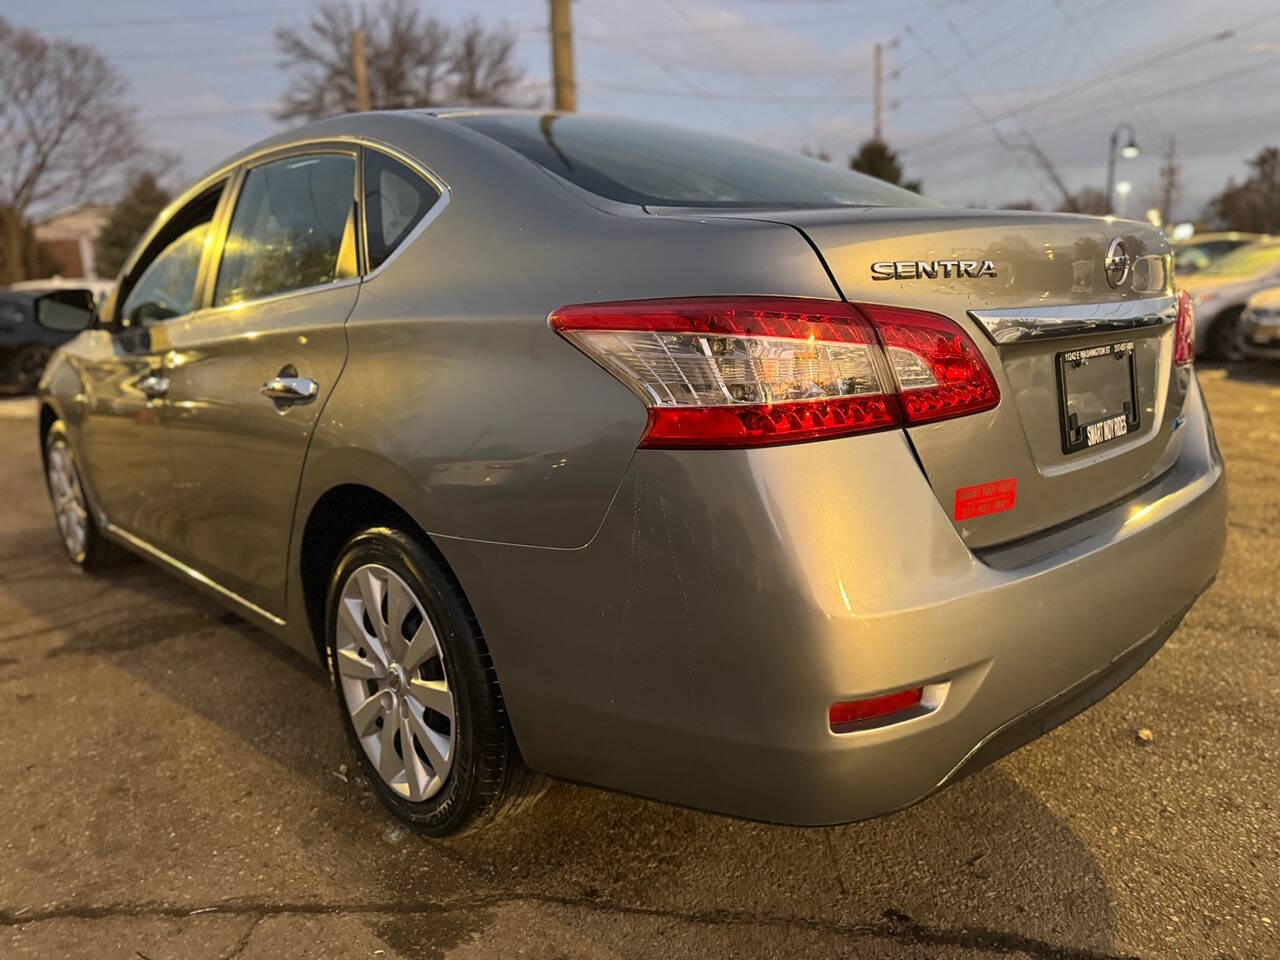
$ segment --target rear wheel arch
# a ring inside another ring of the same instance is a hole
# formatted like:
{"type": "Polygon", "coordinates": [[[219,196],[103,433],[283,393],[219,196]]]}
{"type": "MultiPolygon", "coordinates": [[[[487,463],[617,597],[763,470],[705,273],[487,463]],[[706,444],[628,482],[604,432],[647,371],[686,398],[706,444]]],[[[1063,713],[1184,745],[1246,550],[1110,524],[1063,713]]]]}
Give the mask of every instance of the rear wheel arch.
{"type": "Polygon", "coordinates": [[[449,585],[458,595],[472,620],[477,620],[461,584],[448,562],[431,537],[406,509],[389,496],[370,486],[356,483],[346,483],[331,487],[314,502],[308,513],[299,542],[299,570],[308,625],[319,657],[325,663],[326,651],[325,625],[327,593],[330,575],[344,545],[357,532],[370,526],[383,525],[398,528],[418,541],[449,579],[449,585]]]}

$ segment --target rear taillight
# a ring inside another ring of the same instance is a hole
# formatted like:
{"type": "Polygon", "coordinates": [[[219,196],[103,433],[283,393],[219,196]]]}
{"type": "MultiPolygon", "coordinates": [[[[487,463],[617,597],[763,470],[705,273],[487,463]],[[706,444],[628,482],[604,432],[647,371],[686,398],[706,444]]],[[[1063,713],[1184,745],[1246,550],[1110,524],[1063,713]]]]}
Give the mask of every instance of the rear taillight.
{"type": "Polygon", "coordinates": [[[650,410],[642,447],[748,447],[828,438],[953,417],[988,409],[1000,401],[995,381],[973,342],[957,325],[944,317],[917,311],[880,307],[858,308],[844,302],[765,297],[637,301],[569,306],[553,312],[549,324],[632,389],[650,410]]]}
{"type": "Polygon", "coordinates": [[[1195,356],[1195,331],[1193,302],[1188,292],[1184,290],[1179,293],[1177,300],[1177,318],[1175,327],[1174,352],[1174,361],[1177,366],[1193,363],[1195,356]]]}
{"type": "Polygon", "coordinates": [[[999,402],[999,393],[993,376],[971,339],[952,321],[939,315],[911,310],[878,306],[860,307],[879,334],[895,377],[906,423],[913,424],[951,418],[992,408],[999,402]]]}

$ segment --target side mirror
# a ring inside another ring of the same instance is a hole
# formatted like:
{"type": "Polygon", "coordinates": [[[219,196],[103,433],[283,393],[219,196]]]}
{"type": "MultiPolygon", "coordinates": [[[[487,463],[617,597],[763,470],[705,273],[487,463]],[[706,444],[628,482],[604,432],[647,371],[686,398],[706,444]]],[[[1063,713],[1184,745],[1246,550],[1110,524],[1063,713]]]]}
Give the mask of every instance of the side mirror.
{"type": "Polygon", "coordinates": [[[34,310],[36,323],[52,332],[77,333],[90,328],[96,319],[96,301],[93,292],[87,289],[66,289],[48,292],[34,299],[34,310]]]}

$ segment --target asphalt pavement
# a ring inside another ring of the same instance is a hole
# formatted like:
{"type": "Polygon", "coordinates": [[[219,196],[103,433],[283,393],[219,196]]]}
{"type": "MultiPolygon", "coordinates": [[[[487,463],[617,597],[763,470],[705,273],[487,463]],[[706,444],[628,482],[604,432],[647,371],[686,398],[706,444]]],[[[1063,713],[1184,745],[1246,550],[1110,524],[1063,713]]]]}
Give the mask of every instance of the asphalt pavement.
{"type": "Polygon", "coordinates": [[[440,843],[409,834],[386,814],[354,769],[324,673],[171,577],[139,560],[97,578],[76,573],[62,556],[40,474],[32,400],[0,400],[0,957],[148,960],[216,958],[718,958],[722,957],[993,958],[1278,958],[1280,946],[1280,366],[1200,371],[1230,473],[1230,536],[1222,574],[1161,652],[1126,685],[1090,711],[983,772],[899,815],[834,829],[795,829],[747,823],[567,784],[555,784],[530,812],[478,836],[440,843]]]}

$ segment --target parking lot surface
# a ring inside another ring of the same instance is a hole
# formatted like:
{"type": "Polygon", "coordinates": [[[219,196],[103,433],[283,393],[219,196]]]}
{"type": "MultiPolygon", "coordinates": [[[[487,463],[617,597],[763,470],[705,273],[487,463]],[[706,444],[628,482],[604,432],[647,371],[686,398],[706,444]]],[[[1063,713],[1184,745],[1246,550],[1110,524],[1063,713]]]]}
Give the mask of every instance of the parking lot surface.
{"type": "Polygon", "coordinates": [[[1087,713],[950,790],[889,818],[832,829],[795,829],[747,823],[567,784],[555,784],[531,811],[478,836],[440,843],[409,834],[385,813],[353,766],[324,673],[148,563],[130,563],[106,576],[81,576],[63,557],[42,483],[31,399],[0,400],[0,957],[8,958],[542,958],[847,957],[870,958],[1280,958],[1280,366],[1200,371],[1230,475],[1230,537],[1221,576],[1160,653],[1126,685],[1087,713]]]}

